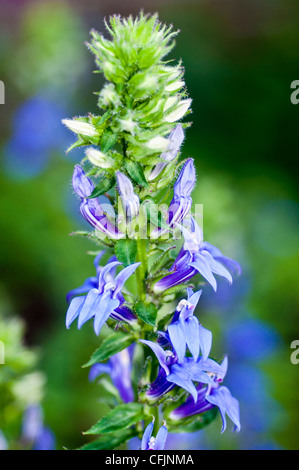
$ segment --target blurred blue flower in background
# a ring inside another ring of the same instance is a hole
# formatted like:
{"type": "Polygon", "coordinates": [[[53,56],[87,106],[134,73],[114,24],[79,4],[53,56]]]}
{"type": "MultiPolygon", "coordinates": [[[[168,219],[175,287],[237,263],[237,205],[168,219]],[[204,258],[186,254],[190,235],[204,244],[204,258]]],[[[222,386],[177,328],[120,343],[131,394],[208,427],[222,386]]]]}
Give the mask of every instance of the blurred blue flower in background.
{"type": "Polygon", "coordinates": [[[58,104],[46,96],[37,94],[21,104],[15,113],[12,126],[13,132],[10,138],[3,147],[3,164],[6,171],[12,178],[22,179],[31,178],[38,175],[47,165],[50,157],[55,151],[64,157],[64,150],[69,141],[67,133],[61,124],[61,120],[66,112],[64,106],[58,104]]]}

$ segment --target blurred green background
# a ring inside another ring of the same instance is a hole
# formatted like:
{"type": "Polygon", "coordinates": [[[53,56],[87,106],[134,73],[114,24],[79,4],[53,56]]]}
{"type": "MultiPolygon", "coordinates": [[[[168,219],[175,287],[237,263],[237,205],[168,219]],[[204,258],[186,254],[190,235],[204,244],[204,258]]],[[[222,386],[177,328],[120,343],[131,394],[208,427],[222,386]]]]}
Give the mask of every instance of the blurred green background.
{"type": "MultiPolygon", "coordinates": [[[[68,235],[71,231],[85,227],[78,213],[78,202],[71,192],[72,165],[83,156],[79,150],[65,156],[65,150],[74,140],[61,124],[61,118],[97,112],[95,91],[99,91],[103,84],[101,76],[93,73],[93,58],[84,45],[91,28],[104,32],[103,18],[111,14],[136,15],[142,7],[148,13],[158,12],[161,21],[172,24],[181,31],[171,57],[177,60],[182,58],[188,90],[193,102],[192,126],[184,143],[183,156],[195,158],[197,169],[197,186],[193,201],[204,206],[204,237],[243,265],[243,275],[231,288],[221,283],[217,296],[207,291],[198,310],[199,317],[205,326],[214,332],[214,352],[221,355],[227,350],[231,366],[228,378],[232,392],[241,402],[242,433],[220,435],[220,422],[213,423],[208,430],[193,437],[192,448],[235,449],[299,449],[299,399],[297,394],[299,367],[290,362],[291,342],[299,337],[299,291],[298,287],[299,223],[297,175],[299,107],[290,103],[291,81],[298,79],[299,23],[298,2],[287,0],[213,0],[183,1],[151,0],[123,2],[115,0],[56,1],[0,0],[0,78],[5,84],[6,105],[0,105],[0,230],[1,288],[0,315],[6,317],[17,316],[25,322],[25,345],[38,351],[38,369],[46,378],[42,402],[46,423],[56,435],[57,448],[74,448],[87,441],[80,433],[87,429],[106,411],[105,394],[100,385],[88,383],[88,371],[81,368],[99,342],[88,323],[79,333],[75,326],[68,331],[64,327],[66,307],[65,294],[93,273],[92,258],[85,253],[94,247],[87,241],[68,235]]],[[[0,365],[0,376],[6,366],[0,365]]]]}

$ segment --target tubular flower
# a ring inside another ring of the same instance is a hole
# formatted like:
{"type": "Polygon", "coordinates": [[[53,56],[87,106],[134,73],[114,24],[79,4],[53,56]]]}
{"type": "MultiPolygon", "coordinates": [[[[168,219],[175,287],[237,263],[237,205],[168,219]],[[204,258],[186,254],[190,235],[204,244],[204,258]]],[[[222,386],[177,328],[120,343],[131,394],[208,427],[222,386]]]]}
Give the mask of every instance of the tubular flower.
{"type": "Polygon", "coordinates": [[[91,367],[89,375],[89,380],[93,381],[97,378],[104,373],[106,373],[110,375],[112,382],[119,392],[120,396],[125,403],[128,403],[134,401],[134,392],[132,386],[131,378],[132,366],[131,362],[132,358],[132,346],[110,357],[108,362],[104,364],[100,363],[95,364],[91,367]]]}
{"type": "Polygon", "coordinates": [[[96,278],[95,286],[92,286],[93,278],[89,278],[79,289],[72,291],[72,295],[80,290],[86,285],[88,289],[87,295],[73,298],[70,303],[67,313],[66,320],[67,329],[78,316],[78,328],[94,316],[94,331],[98,335],[103,325],[110,316],[115,319],[129,322],[135,319],[134,315],[128,308],[124,306],[125,300],[121,291],[125,282],[136,270],[140,263],[133,264],[123,269],[115,278],[111,273],[117,266],[123,264],[117,261],[112,261],[104,267],[98,269],[98,274],[96,278]]]}
{"type": "Polygon", "coordinates": [[[166,426],[166,424],[164,421],[162,428],[161,426],[157,434],[156,438],[152,437],[152,435],[154,424],[154,419],[146,428],[143,435],[141,445],[141,450],[163,450],[165,446],[168,433],[166,426]]]}
{"type": "Polygon", "coordinates": [[[134,189],[132,183],[128,177],[119,171],[116,173],[118,186],[118,190],[121,198],[126,217],[128,221],[138,216],[140,204],[139,197],[134,193],[134,189]]]}
{"type": "Polygon", "coordinates": [[[107,236],[113,239],[119,239],[124,237],[125,235],[118,230],[115,225],[111,223],[98,200],[95,198],[89,199],[94,189],[94,186],[90,179],[86,175],[82,168],[78,165],[76,165],[73,175],[73,187],[75,191],[81,198],[80,210],[83,217],[96,229],[102,232],[107,236]]]}
{"type": "Polygon", "coordinates": [[[197,400],[197,391],[193,381],[211,385],[214,383],[210,376],[212,374],[216,374],[223,375],[223,368],[213,360],[208,358],[211,346],[211,339],[210,335],[201,334],[198,328],[192,336],[192,341],[191,350],[196,350],[195,360],[194,357],[186,357],[184,351],[186,342],[190,346],[190,339],[185,336],[188,331],[188,327],[183,329],[183,335],[177,334],[178,329],[170,328],[176,324],[172,323],[164,336],[172,350],[164,350],[159,344],[145,340],[139,340],[150,347],[155,354],[160,364],[160,369],[156,381],[151,384],[150,388],[146,393],[148,400],[156,400],[169,391],[176,385],[184,389],[192,395],[194,402],[197,400]],[[197,356],[197,347],[198,343],[201,350],[205,352],[205,356],[197,356]]]}
{"type": "Polygon", "coordinates": [[[171,343],[176,345],[176,350],[179,360],[183,361],[186,351],[187,345],[195,361],[198,359],[200,351],[201,350],[203,360],[207,359],[211,349],[212,341],[212,333],[201,325],[198,320],[193,314],[202,292],[201,290],[195,293],[190,289],[188,289],[188,300],[184,300],[180,301],[173,318],[172,322],[168,328],[168,333],[171,343]]]}
{"type": "Polygon", "coordinates": [[[178,124],[171,132],[168,137],[169,143],[167,150],[160,155],[162,161],[157,164],[153,169],[150,174],[148,178],[149,182],[155,180],[161,173],[167,165],[177,157],[179,151],[184,139],[184,133],[181,124],[178,124]]]}
{"type": "Polygon", "coordinates": [[[180,227],[184,236],[185,242],[176,260],[170,270],[171,273],[157,282],[154,287],[154,291],[158,293],[177,285],[186,282],[198,273],[202,275],[216,292],[217,284],[214,274],[218,275],[227,279],[230,284],[233,282],[232,276],[229,270],[237,274],[241,274],[241,267],[236,261],[223,255],[219,249],[209,243],[203,241],[202,236],[202,232],[200,228],[193,217],[191,219],[191,229],[189,230],[180,225],[180,227]]]}
{"type": "Polygon", "coordinates": [[[197,399],[195,402],[189,396],[186,401],[186,402],[170,413],[170,418],[175,421],[205,412],[213,408],[218,407],[222,418],[222,434],[226,428],[226,414],[235,425],[234,430],[239,432],[241,428],[240,422],[239,403],[237,399],[232,396],[228,388],[224,386],[220,386],[221,381],[222,382],[227,370],[227,358],[225,358],[222,364],[224,370],[224,374],[216,374],[214,377],[214,384],[206,386],[202,383],[197,386],[197,399]]]}

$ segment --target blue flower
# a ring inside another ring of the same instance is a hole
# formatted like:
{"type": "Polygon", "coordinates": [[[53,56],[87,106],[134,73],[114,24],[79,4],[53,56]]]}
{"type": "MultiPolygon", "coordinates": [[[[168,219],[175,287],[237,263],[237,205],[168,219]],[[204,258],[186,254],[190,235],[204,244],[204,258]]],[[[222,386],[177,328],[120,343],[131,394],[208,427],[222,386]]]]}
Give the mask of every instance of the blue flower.
{"type": "Polygon", "coordinates": [[[115,225],[109,220],[106,213],[103,209],[97,198],[89,198],[94,190],[94,186],[91,180],[86,175],[82,168],[78,165],[76,165],[73,175],[73,187],[75,191],[81,198],[80,210],[83,217],[97,230],[101,231],[107,236],[113,239],[117,239],[124,238],[125,235],[119,231],[115,225]]]}
{"type": "Polygon", "coordinates": [[[118,190],[121,198],[125,213],[128,221],[138,216],[140,204],[139,197],[134,193],[134,189],[132,183],[128,177],[119,171],[117,171],[116,174],[118,186],[118,190]]]}
{"type": "Polygon", "coordinates": [[[162,427],[161,426],[156,436],[156,438],[152,437],[152,434],[154,426],[154,419],[146,428],[143,435],[141,443],[141,450],[163,450],[165,446],[168,432],[166,426],[165,421],[162,427]]]}
{"type": "Polygon", "coordinates": [[[226,414],[235,425],[234,431],[240,431],[241,427],[240,420],[239,403],[237,399],[232,396],[228,388],[220,385],[226,375],[227,367],[227,359],[226,357],[221,365],[223,370],[221,374],[215,374],[214,379],[214,383],[207,386],[202,383],[199,384],[197,388],[197,397],[195,401],[188,397],[185,403],[174,410],[170,413],[170,418],[175,421],[183,419],[194,415],[203,413],[215,407],[218,407],[222,418],[222,434],[226,428],[226,414]]]}
{"type": "Polygon", "coordinates": [[[179,303],[173,318],[172,322],[168,327],[168,333],[171,343],[176,345],[176,353],[180,361],[182,361],[186,353],[186,348],[188,345],[188,348],[196,362],[198,358],[201,349],[203,361],[208,358],[212,344],[212,333],[201,325],[198,320],[193,314],[202,292],[201,290],[195,293],[190,289],[188,289],[188,300],[183,300],[179,303]]]}
{"type": "Polygon", "coordinates": [[[154,292],[159,293],[177,285],[186,282],[198,273],[202,275],[216,292],[217,284],[214,274],[218,275],[227,279],[230,284],[233,282],[232,278],[231,271],[237,274],[241,274],[241,267],[237,262],[223,255],[219,249],[209,243],[203,241],[202,236],[202,232],[198,225],[192,216],[190,230],[180,225],[185,240],[184,244],[176,260],[170,270],[170,274],[166,276],[157,282],[154,287],[154,292]]]}
{"type": "Polygon", "coordinates": [[[132,349],[135,348],[131,346],[125,349],[118,353],[110,357],[109,361],[105,364],[99,363],[93,365],[90,370],[89,376],[89,380],[93,381],[97,378],[102,374],[105,373],[109,374],[115,387],[116,387],[119,392],[120,396],[125,403],[128,403],[134,401],[134,393],[131,380],[132,364],[132,349]]]}
{"type": "MultiPolygon", "coordinates": [[[[145,340],[139,340],[150,347],[155,354],[159,362],[160,367],[157,379],[151,384],[150,388],[145,394],[150,401],[158,399],[177,385],[191,394],[196,403],[197,397],[197,391],[193,382],[200,382],[206,384],[213,385],[213,381],[209,375],[214,374],[223,375],[223,368],[213,360],[208,357],[211,346],[211,332],[207,333],[207,330],[203,331],[199,328],[199,324],[195,321],[196,327],[189,337],[190,331],[189,326],[194,325],[193,321],[188,325],[189,320],[191,317],[187,308],[180,319],[169,326],[166,333],[160,333],[171,349],[164,350],[159,344],[145,340]],[[186,347],[187,343],[193,357],[185,357],[186,347]],[[199,349],[203,352],[202,356],[198,356],[199,349]],[[186,314],[186,319],[183,318],[186,314]],[[184,322],[188,323],[185,326],[184,322]]],[[[188,297],[196,304],[200,294],[196,293],[188,297]]]]}
{"type": "Polygon", "coordinates": [[[124,306],[125,300],[121,292],[124,284],[129,277],[135,272],[140,263],[136,263],[125,268],[114,278],[113,273],[116,267],[123,264],[117,261],[111,261],[104,267],[97,269],[97,278],[88,278],[82,286],[70,292],[68,297],[80,293],[87,292],[87,295],[76,297],[72,299],[67,312],[66,319],[66,327],[69,328],[72,322],[78,317],[78,328],[80,329],[83,324],[94,316],[94,331],[98,335],[103,325],[110,316],[115,319],[129,322],[135,319],[135,317],[131,310],[124,306]]]}
{"type": "Polygon", "coordinates": [[[162,161],[157,164],[151,172],[148,178],[149,182],[155,180],[161,173],[167,165],[177,157],[180,148],[184,139],[184,134],[183,129],[181,124],[178,124],[171,132],[167,138],[170,142],[167,150],[160,155],[162,161]]]}
{"type": "Polygon", "coordinates": [[[55,450],[56,441],[55,437],[52,431],[48,428],[44,426],[43,421],[43,415],[41,407],[38,405],[30,405],[26,410],[23,417],[22,434],[21,438],[24,443],[31,446],[33,450],[55,450]]]}

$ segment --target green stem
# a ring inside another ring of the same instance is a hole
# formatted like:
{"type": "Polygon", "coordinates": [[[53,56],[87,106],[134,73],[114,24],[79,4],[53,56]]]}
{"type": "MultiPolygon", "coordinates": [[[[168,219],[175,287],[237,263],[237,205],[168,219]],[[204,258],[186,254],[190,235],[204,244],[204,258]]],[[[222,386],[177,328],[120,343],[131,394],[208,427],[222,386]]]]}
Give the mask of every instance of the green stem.
{"type": "Polygon", "coordinates": [[[141,262],[141,264],[137,270],[136,272],[137,280],[137,284],[138,292],[140,300],[144,301],[146,298],[145,280],[147,275],[147,268],[148,270],[147,264],[146,241],[145,239],[138,239],[137,242],[137,261],[141,262]]]}

